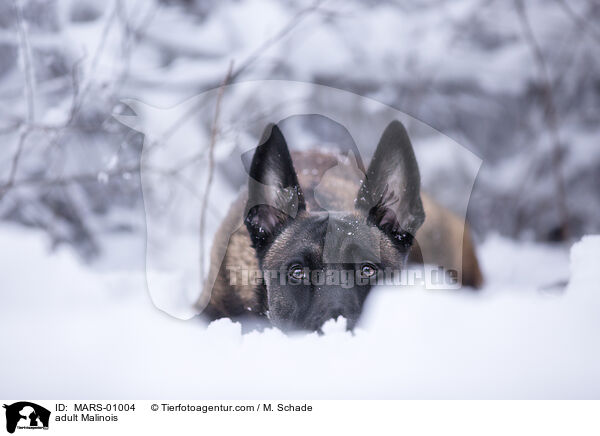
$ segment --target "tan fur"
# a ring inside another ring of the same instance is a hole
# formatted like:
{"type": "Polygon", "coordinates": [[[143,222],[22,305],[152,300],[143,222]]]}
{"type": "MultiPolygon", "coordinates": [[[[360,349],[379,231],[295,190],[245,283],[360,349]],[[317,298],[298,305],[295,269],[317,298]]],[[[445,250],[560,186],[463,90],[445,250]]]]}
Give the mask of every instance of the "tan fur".
{"type": "MultiPolygon", "coordinates": [[[[232,287],[229,266],[258,271],[258,263],[247,231],[243,223],[247,194],[244,190],[234,202],[216,235],[211,252],[211,264],[208,281],[203,294],[197,304],[211,318],[241,315],[248,312],[261,313],[264,309],[261,297],[252,285],[241,285],[238,276],[238,285],[232,287]]],[[[424,224],[417,233],[415,247],[411,253],[411,261],[422,261],[458,271],[463,284],[479,288],[483,280],[468,227],[459,217],[423,193],[422,198],[426,216],[424,224]]],[[[361,184],[364,171],[363,166],[352,159],[334,153],[314,151],[292,153],[293,161],[309,212],[319,210],[353,210],[355,197],[361,184]]]]}
{"type": "Polygon", "coordinates": [[[429,195],[422,193],[421,195],[426,217],[424,223],[417,233],[415,246],[412,250],[409,258],[413,261],[442,266],[447,270],[451,269],[457,271],[462,284],[478,288],[483,284],[483,277],[479,267],[474,245],[472,241],[468,224],[451,211],[433,200],[429,195]]]}
{"type": "Polygon", "coordinates": [[[227,267],[233,266],[258,271],[258,262],[247,230],[243,223],[243,215],[247,199],[247,191],[243,191],[234,202],[217,232],[211,251],[211,262],[208,279],[203,293],[197,304],[198,308],[203,310],[206,305],[205,313],[210,317],[214,318],[236,314],[241,314],[245,310],[259,312],[258,302],[256,298],[254,287],[250,285],[245,285],[239,280],[237,286],[231,286],[232,280],[231,275],[235,273],[227,267]],[[212,284],[212,292],[209,291],[212,284]]]}

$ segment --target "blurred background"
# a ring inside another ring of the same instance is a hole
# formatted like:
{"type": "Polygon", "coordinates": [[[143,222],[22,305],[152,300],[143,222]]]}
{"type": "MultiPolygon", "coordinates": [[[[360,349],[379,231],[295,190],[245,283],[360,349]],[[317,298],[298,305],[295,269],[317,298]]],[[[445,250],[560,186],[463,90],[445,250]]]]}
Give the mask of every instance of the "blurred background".
{"type": "MultiPolygon", "coordinates": [[[[113,115],[132,113],[121,101],[129,97],[167,107],[220,85],[252,80],[283,79],[327,85],[368,97],[407,113],[464,146],[483,160],[469,206],[469,218],[479,241],[492,232],[518,241],[571,242],[586,233],[600,232],[600,146],[600,56],[600,3],[594,0],[511,0],[320,1],[316,2],[239,0],[124,0],[101,2],[86,0],[13,0],[0,3],[0,219],[44,231],[56,245],[69,244],[88,262],[102,257],[113,235],[131,234],[143,241],[144,217],[139,168],[144,135],[116,120],[113,115]]],[[[186,135],[189,146],[198,149],[202,137],[211,137],[212,113],[188,113],[199,135],[186,135]]],[[[434,164],[430,190],[463,178],[460,164],[438,171],[434,164]]],[[[326,124],[313,123],[312,131],[334,143],[326,124]]],[[[251,98],[240,98],[237,111],[253,111],[251,98]]],[[[244,182],[242,174],[225,178],[236,188],[244,182]]],[[[418,128],[412,134],[415,145],[420,141],[418,128]]],[[[209,160],[207,146],[198,159],[209,160]]],[[[216,158],[225,162],[229,155],[222,151],[216,158]]],[[[176,117],[171,126],[173,131],[179,127],[176,117]]],[[[440,153],[439,160],[452,159],[440,153]]]]}
{"type": "Polygon", "coordinates": [[[586,235],[600,232],[600,3],[596,0],[485,0],[321,1],[261,0],[6,0],[0,2],[0,341],[6,351],[0,363],[0,397],[41,398],[156,398],[161,396],[201,398],[597,398],[600,391],[599,308],[597,269],[600,238],[586,235]],[[375,290],[365,313],[365,323],[354,336],[332,321],[323,336],[286,337],[274,328],[242,335],[240,326],[223,319],[204,328],[196,321],[183,322],[162,312],[188,319],[203,275],[195,273],[229,204],[247,180],[241,158],[255,146],[266,123],[297,114],[310,114],[286,119],[283,131],[293,149],[310,146],[349,149],[356,143],[366,163],[386,122],[397,117],[404,121],[416,150],[425,189],[441,202],[464,216],[466,205],[486,283],[482,291],[375,290]]]}

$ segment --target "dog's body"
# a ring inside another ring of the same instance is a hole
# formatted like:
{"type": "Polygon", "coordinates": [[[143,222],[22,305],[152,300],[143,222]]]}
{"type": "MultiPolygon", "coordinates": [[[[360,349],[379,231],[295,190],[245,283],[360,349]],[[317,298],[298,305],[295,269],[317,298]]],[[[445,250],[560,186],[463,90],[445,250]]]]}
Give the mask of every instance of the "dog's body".
{"type": "MultiPolygon", "coordinates": [[[[335,273],[345,266],[360,265],[366,273],[373,274],[371,270],[386,267],[403,269],[410,251],[410,260],[439,265],[458,272],[464,285],[479,287],[482,279],[468,229],[457,216],[420,192],[418,169],[406,133],[400,123],[395,122],[387,128],[367,173],[360,162],[334,153],[318,151],[299,152],[289,155],[285,141],[276,126],[268,130],[254,157],[249,188],[243,191],[234,203],[216,235],[212,250],[208,284],[214,284],[204,314],[210,318],[237,317],[250,313],[260,316],[268,315],[274,324],[284,328],[318,329],[326,319],[340,315],[348,317],[350,329],[356,322],[370,286],[356,286],[351,290],[342,291],[340,287],[310,284],[294,288],[266,280],[262,283],[241,280],[236,274],[240,271],[282,270],[290,267],[282,258],[300,259],[295,265],[335,273]],[[273,191],[272,187],[293,194],[288,196],[273,191]],[[418,248],[411,248],[414,234],[418,248]],[[392,175],[391,171],[400,171],[402,176],[392,175]],[[399,167],[388,167],[391,161],[399,167]],[[309,252],[298,257],[294,253],[309,252]],[[406,198],[397,195],[404,191],[406,198]]],[[[292,273],[300,276],[296,268],[292,273]]]]}

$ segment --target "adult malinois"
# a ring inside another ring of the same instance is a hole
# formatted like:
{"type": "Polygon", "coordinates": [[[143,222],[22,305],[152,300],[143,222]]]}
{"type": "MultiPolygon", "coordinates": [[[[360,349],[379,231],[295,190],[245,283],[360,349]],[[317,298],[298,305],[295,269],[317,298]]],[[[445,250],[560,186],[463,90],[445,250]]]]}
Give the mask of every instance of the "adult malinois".
{"type": "Polygon", "coordinates": [[[439,265],[453,273],[463,285],[479,287],[482,277],[468,229],[457,216],[421,193],[419,170],[407,132],[401,122],[393,121],[384,131],[367,171],[333,153],[309,151],[290,154],[285,138],[276,124],[267,127],[250,165],[248,187],[234,203],[216,236],[211,255],[211,268],[204,301],[210,298],[204,312],[211,319],[252,314],[269,319],[273,325],[285,330],[318,330],[327,319],[344,316],[349,329],[355,326],[369,291],[382,275],[403,270],[411,260],[439,265]]]}

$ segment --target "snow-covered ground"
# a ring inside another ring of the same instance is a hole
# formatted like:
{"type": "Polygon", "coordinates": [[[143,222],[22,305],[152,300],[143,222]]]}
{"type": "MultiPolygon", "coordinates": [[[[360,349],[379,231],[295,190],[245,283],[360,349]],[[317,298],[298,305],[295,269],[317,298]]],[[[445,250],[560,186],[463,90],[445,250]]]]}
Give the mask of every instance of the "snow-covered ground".
{"type": "Polygon", "coordinates": [[[587,237],[570,250],[526,241],[551,239],[559,223],[551,159],[555,140],[562,145],[562,166],[571,234],[598,233],[600,163],[598,23],[599,8],[592,2],[530,0],[522,3],[480,0],[395,2],[325,1],[282,2],[274,0],[185,1],[0,1],[0,189],[15,173],[14,187],[0,195],[0,336],[4,347],[0,364],[0,397],[52,398],[600,398],[600,295],[595,275],[600,254],[600,237],[587,237]],[[231,62],[239,75],[221,96],[213,189],[208,197],[206,236],[211,236],[247,175],[239,157],[255,146],[266,123],[293,118],[283,130],[292,148],[337,145],[337,131],[314,119],[310,124],[292,117],[306,114],[327,116],[347,129],[366,163],[386,123],[397,118],[404,122],[414,143],[424,188],[463,217],[469,203],[471,224],[485,238],[478,248],[487,282],[481,292],[378,289],[372,294],[361,327],[353,334],[345,332],[342,321],[329,323],[322,337],[315,334],[288,337],[274,329],[243,334],[239,325],[225,319],[207,326],[197,320],[182,321],[165,313],[189,315],[191,297],[186,279],[198,273],[167,275],[186,263],[198,268],[198,208],[203,198],[208,158],[202,154],[211,141],[216,103],[200,105],[183,117],[195,103],[214,98],[231,62]],[[556,104],[557,139],[551,136],[545,94],[556,104]],[[136,171],[142,151],[146,168],[172,169],[183,164],[187,172],[136,171]],[[160,209],[162,199],[184,207],[160,209]],[[98,255],[93,264],[82,263],[81,256],[98,255]],[[21,27],[14,12],[22,6],[24,22],[21,27]],[[145,134],[143,147],[139,136],[126,125],[145,134]],[[32,227],[9,225],[6,219],[32,227]]]}
{"type": "Polygon", "coordinates": [[[5,224],[0,227],[0,335],[4,350],[0,362],[0,397],[39,398],[325,398],[598,398],[600,394],[600,350],[597,343],[600,330],[600,294],[595,276],[600,255],[600,236],[588,236],[568,251],[559,248],[531,243],[518,243],[499,237],[489,237],[479,248],[488,282],[482,292],[377,289],[370,299],[361,328],[354,335],[344,331],[342,321],[328,323],[323,336],[312,334],[289,337],[274,329],[242,334],[240,325],[224,319],[207,326],[196,320],[183,321],[169,316],[154,307],[147,292],[143,270],[113,271],[85,265],[66,247],[51,252],[45,234],[5,224]],[[555,284],[569,279],[565,289],[555,284]]]}

